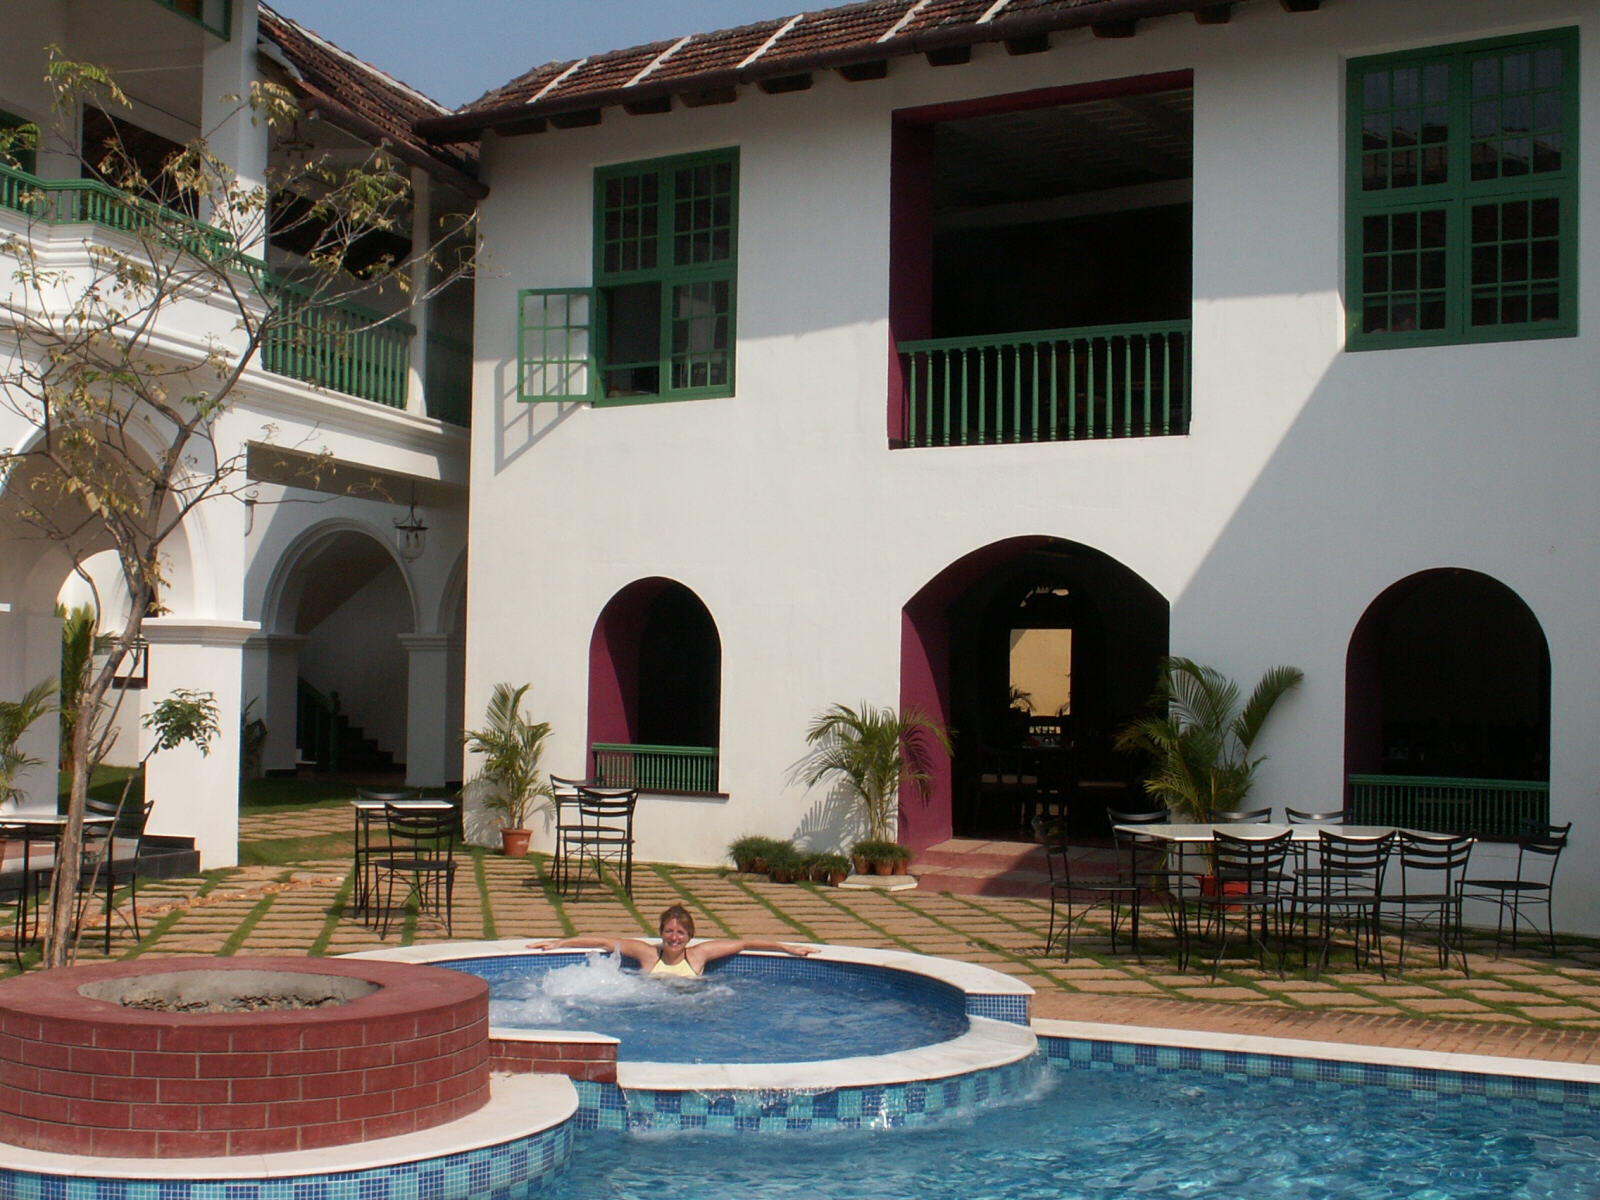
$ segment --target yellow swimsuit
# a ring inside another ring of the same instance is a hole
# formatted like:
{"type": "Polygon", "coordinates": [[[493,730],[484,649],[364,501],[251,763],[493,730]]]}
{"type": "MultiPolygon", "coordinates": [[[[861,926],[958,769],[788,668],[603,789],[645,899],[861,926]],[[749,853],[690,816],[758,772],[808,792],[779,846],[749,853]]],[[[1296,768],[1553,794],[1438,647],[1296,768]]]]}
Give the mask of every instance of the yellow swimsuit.
{"type": "Polygon", "coordinates": [[[663,975],[684,978],[698,978],[699,974],[685,957],[675,964],[669,964],[663,959],[659,958],[649,971],[651,975],[663,975]]]}

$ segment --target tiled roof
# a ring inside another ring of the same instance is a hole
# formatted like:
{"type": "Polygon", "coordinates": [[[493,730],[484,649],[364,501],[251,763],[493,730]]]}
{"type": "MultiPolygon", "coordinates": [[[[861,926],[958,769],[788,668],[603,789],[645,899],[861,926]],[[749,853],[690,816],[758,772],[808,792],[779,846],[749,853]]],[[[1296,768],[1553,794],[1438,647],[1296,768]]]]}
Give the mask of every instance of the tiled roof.
{"type": "MultiPolygon", "coordinates": [[[[543,64],[450,115],[428,115],[419,122],[419,133],[440,142],[471,141],[488,128],[516,128],[519,124],[614,105],[658,101],[676,94],[703,92],[824,70],[885,62],[892,58],[996,41],[1036,37],[1053,31],[1203,10],[1224,14],[1235,0],[863,0],[855,4],[596,55],[582,60],[543,64]]],[[[1294,4],[1315,7],[1315,0],[1292,0],[1294,4]]]]}
{"type": "Polygon", "coordinates": [[[322,118],[369,142],[383,141],[397,158],[447,180],[472,195],[483,191],[475,179],[476,153],[473,147],[443,147],[427,142],[416,133],[417,121],[447,115],[448,109],[261,3],[259,10],[259,35],[277,46],[299,76],[292,84],[303,107],[317,109],[322,118]]]}

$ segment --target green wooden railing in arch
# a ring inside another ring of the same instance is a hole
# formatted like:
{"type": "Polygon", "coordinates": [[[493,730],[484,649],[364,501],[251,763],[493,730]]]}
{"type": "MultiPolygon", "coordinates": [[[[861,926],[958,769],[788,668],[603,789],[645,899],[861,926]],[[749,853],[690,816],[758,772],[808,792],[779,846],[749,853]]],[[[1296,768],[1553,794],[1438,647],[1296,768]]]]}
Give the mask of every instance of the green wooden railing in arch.
{"type": "Polygon", "coordinates": [[[291,319],[275,328],[259,349],[263,370],[392,407],[403,408],[406,403],[412,326],[394,316],[346,303],[315,302],[304,289],[269,275],[263,262],[237,253],[231,240],[221,231],[171,209],[134,199],[96,179],[44,180],[0,164],[0,206],[49,224],[87,223],[136,236],[155,232],[189,252],[210,259],[229,260],[263,284],[291,319]]]}
{"type": "Polygon", "coordinates": [[[901,342],[898,346],[905,382],[903,419],[904,443],[912,447],[1028,443],[1176,435],[1188,433],[1190,417],[1190,321],[1168,321],[901,342]]]}
{"type": "Polygon", "coordinates": [[[1350,799],[1349,820],[1356,825],[1383,825],[1496,839],[1515,839],[1525,822],[1549,823],[1549,782],[1437,777],[1353,774],[1347,779],[1350,799]]]}
{"type": "Polygon", "coordinates": [[[593,743],[592,748],[595,778],[599,784],[609,787],[635,787],[642,790],[681,792],[714,793],[718,792],[718,750],[714,747],[696,747],[629,744],[593,743]]]}

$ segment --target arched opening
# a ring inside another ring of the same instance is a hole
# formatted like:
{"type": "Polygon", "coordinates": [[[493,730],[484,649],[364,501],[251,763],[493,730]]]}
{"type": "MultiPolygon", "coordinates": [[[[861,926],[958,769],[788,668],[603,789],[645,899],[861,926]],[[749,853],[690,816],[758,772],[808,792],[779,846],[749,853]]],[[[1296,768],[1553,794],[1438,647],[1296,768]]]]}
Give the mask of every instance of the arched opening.
{"type": "Polygon", "coordinates": [[[593,776],[605,783],[661,791],[717,792],[720,727],[721,645],[715,623],[702,602],[687,587],[662,577],[628,584],[607,603],[596,624],[590,647],[589,722],[593,776]]]}
{"type": "Polygon", "coordinates": [[[1349,808],[1357,820],[1503,837],[1516,835],[1523,820],[1548,820],[1550,716],[1550,656],[1540,623],[1519,596],[1492,577],[1462,568],[1423,571],[1391,586],[1364,613],[1351,638],[1347,656],[1345,754],[1349,808]]]}
{"type": "Polygon", "coordinates": [[[268,732],[266,769],[275,775],[301,771],[378,778],[403,775],[407,758],[408,656],[400,637],[416,630],[412,591],[386,540],[361,526],[340,524],[311,530],[285,554],[270,590],[263,623],[268,633],[270,664],[265,674],[266,695],[258,708],[266,713],[268,732]]]}
{"type": "Polygon", "coordinates": [[[902,809],[902,837],[914,846],[925,846],[951,836],[1015,838],[1023,834],[1028,817],[1044,808],[1060,807],[1080,835],[1105,832],[1105,811],[1126,799],[1136,765],[1112,751],[1114,731],[1143,708],[1168,644],[1168,602],[1147,583],[1117,560],[1081,544],[1041,536],[999,542],[957,560],[921,589],[903,611],[901,705],[932,715],[951,729],[956,752],[949,763],[938,763],[926,802],[902,809]]]}

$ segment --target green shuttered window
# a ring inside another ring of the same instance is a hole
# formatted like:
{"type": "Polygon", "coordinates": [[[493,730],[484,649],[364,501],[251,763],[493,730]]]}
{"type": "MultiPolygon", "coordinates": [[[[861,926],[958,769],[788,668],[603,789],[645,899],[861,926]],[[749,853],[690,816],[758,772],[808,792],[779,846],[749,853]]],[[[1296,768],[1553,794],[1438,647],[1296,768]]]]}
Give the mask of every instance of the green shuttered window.
{"type": "Polygon", "coordinates": [[[1359,349],[1564,336],[1576,334],[1577,165],[1577,35],[1569,29],[1355,60],[1348,67],[1347,240],[1348,346],[1359,349]]]}

